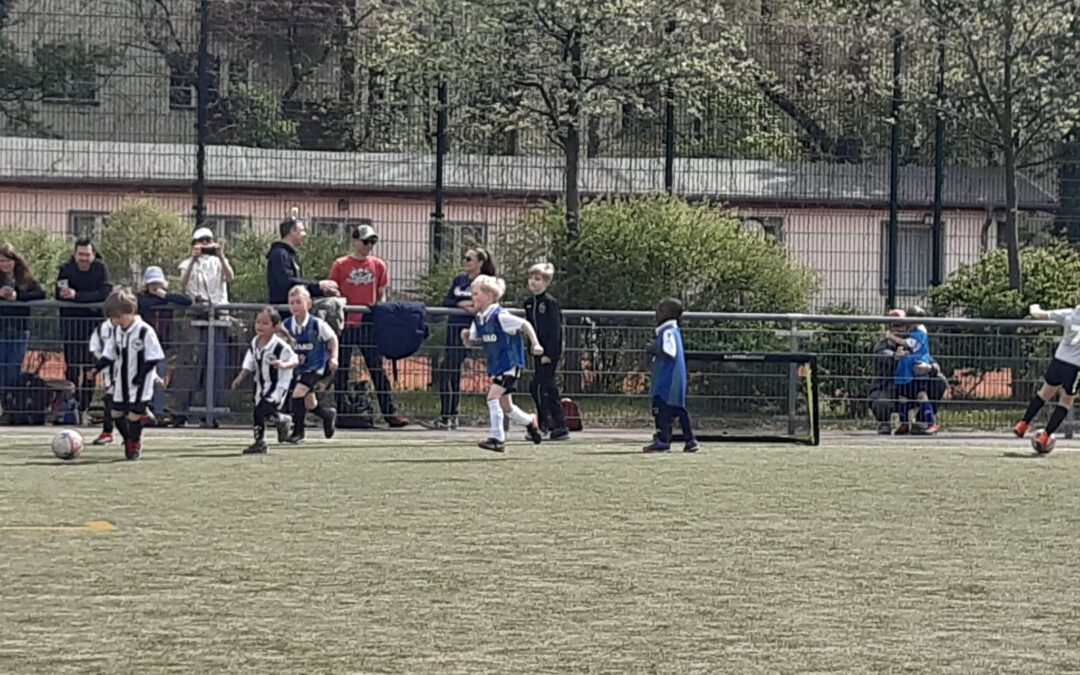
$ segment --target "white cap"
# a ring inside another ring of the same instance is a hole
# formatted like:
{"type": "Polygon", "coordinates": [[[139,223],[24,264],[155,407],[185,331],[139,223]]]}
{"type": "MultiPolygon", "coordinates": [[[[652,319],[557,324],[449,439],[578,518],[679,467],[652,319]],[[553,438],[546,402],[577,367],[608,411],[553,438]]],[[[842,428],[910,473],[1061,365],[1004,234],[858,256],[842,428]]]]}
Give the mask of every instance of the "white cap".
{"type": "Polygon", "coordinates": [[[214,235],[210,229],[206,227],[202,227],[197,229],[196,229],[192,236],[192,241],[197,241],[206,238],[214,239],[214,235]]]}
{"type": "Polygon", "coordinates": [[[150,266],[146,268],[144,275],[144,284],[148,285],[152,283],[158,283],[163,284],[167,289],[169,284],[161,268],[157,266],[150,266]]]}
{"type": "Polygon", "coordinates": [[[373,238],[377,241],[379,237],[374,228],[370,225],[364,224],[354,229],[353,234],[353,239],[357,239],[361,241],[365,241],[373,238]]]}

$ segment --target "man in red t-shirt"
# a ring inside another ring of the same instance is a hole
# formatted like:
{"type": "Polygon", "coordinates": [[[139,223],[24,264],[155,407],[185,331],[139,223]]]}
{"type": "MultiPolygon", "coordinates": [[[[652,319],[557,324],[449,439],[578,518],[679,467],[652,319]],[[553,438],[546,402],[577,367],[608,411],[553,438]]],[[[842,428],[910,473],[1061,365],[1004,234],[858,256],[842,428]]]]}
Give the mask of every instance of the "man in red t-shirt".
{"type": "MultiPolygon", "coordinates": [[[[352,230],[352,253],[334,261],[328,278],[335,282],[348,305],[372,305],[386,300],[389,283],[388,264],[371,253],[378,241],[378,235],[370,225],[362,225],[352,230]]],[[[405,427],[410,421],[396,413],[390,383],[383,366],[383,358],[376,348],[370,320],[366,322],[362,313],[348,313],[345,327],[339,345],[339,361],[341,365],[335,376],[336,399],[339,412],[344,408],[344,399],[348,391],[353,348],[359,349],[372,382],[381,411],[390,427],[405,427]]]]}

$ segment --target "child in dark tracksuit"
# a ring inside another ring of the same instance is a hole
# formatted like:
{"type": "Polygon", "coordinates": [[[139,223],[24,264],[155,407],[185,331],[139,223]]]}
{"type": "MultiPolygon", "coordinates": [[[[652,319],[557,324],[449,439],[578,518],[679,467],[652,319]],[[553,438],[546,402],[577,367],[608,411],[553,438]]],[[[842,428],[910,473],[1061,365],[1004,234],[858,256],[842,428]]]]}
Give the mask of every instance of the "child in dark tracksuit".
{"type": "Polygon", "coordinates": [[[539,357],[534,357],[534,374],[530,386],[530,393],[536,405],[539,423],[542,429],[550,417],[554,426],[548,438],[553,441],[570,439],[556,382],[556,375],[562,348],[562,330],[561,311],[557,302],[547,291],[554,274],[554,267],[549,263],[542,263],[530,267],[528,285],[534,296],[524,302],[526,318],[536,331],[540,344],[544,345],[545,353],[539,357]]]}
{"type": "Polygon", "coordinates": [[[666,298],[660,301],[656,314],[657,325],[655,342],[647,349],[652,360],[650,390],[656,433],[653,442],[642,449],[645,453],[666,452],[670,449],[672,421],[678,418],[685,441],[684,452],[693,453],[700,448],[694,436],[686,407],[687,391],[687,372],[684,348],[678,321],[683,312],[682,304],[675,298],[666,298]]]}

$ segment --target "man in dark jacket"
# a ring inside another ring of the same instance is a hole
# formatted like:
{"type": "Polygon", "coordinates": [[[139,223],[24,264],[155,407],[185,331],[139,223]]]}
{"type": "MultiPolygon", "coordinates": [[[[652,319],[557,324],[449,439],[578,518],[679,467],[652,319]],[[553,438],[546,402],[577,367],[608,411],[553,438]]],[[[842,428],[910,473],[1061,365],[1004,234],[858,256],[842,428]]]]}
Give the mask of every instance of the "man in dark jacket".
{"type": "Polygon", "coordinates": [[[266,269],[269,303],[273,305],[284,305],[288,303],[288,292],[293,287],[299,285],[305,286],[313,298],[320,297],[335,297],[339,295],[337,284],[331,280],[313,281],[304,278],[301,264],[297,250],[302,244],[306,234],[306,226],[295,215],[279,223],[279,232],[281,239],[273,244],[267,254],[267,265],[266,269]]]}
{"type": "MultiPolygon", "coordinates": [[[[76,386],[80,413],[88,409],[94,390],[94,383],[88,377],[95,362],[89,353],[89,339],[97,325],[103,320],[100,310],[96,308],[63,307],[59,311],[66,366],[66,378],[76,386]]],[[[76,241],[73,256],[61,266],[58,273],[55,296],[57,300],[75,304],[102,303],[112,290],[107,269],[101,257],[90,240],[84,238],[76,241]]]]}

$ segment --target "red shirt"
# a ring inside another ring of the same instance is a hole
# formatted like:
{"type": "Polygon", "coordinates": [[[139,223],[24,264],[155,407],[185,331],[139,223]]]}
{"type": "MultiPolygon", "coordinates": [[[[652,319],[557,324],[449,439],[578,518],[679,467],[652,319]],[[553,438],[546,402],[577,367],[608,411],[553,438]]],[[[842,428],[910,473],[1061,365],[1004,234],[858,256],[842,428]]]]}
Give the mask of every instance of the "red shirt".
{"type": "MultiPolygon", "coordinates": [[[[362,260],[357,259],[351,255],[346,255],[334,261],[328,278],[338,284],[341,294],[349,305],[372,305],[378,302],[380,291],[389,285],[388,267],[384,261],[374,256],[369,256],[362,260]]],[[[347,317],[347,325],[360,325],[363,315],[358,313],[350,313],[347,317]]]]}

